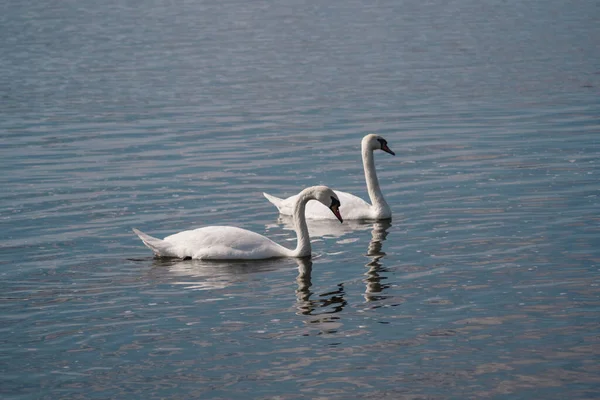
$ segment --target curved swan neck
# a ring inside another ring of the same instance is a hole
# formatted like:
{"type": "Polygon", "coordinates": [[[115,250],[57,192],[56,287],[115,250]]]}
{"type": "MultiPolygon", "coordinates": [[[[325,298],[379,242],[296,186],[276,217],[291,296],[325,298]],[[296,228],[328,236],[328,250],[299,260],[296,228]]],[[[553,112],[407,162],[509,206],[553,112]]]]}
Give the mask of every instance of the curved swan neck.
{"type": "Polygon", "coordinates": [[[300,194],[294,206],[293,215],[293,219],[297,236],[297,246],[295,250],[293,250],[293,256],[298,257],[305,257],[311,255],[311,248],[309,234],[305,214],[306,203],[315,197],[305,190],[300,193],[300,194]]]}
{"type": "Polygon", "coordinates": [[[379,212],[385,214],[390,214],[389,206],[385,200],[381,191],[376,173],[373,151],[366,142],[363,142],[361,146],[363,164],[368,194],[373,207],[379,212]]]}

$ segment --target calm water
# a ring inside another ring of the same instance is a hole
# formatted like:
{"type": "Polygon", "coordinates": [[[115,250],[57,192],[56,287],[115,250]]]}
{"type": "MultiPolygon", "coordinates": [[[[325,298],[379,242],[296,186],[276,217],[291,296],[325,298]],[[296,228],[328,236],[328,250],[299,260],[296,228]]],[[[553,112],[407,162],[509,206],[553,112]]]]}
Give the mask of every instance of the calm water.
{"type": "Polygon", "coordinates": [[[209,399],[275,398],[280,399],[443,399],[447,398],[590,399],[600,394],[600,89],[600,16],[597,2],[432,0],[428,1],[256,1],[144,2],[133,0],[59,2],[10,0],[0,5],[0,169],[0,279],[0,394],[3,399],[209,399]],[[358,146],[368,131],[383,135],[398,156],[377,152],[376,162],[383,191],[394,213],[392,223],[312,223],[313,259],[226,264],[155,260],[129,228],[136,227],[157,236],[210,224],[230,224],[254,230],[292,247],[296,236],[261,194],[292,195],[304,187],[320,183],[367,197],[358,146]]]}

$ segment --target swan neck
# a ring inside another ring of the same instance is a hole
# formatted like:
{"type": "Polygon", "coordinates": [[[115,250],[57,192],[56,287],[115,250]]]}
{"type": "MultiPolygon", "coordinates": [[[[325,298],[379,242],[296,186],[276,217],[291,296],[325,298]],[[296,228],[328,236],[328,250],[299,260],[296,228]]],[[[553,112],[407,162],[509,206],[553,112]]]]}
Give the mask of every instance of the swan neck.
{"type": "Polygon", "coordinates": [[[309,196],[303,191],[298,198],[294,207],[293,215],[293,219],[297,236],[297,247],[293,252],[293,256],[298,257],[305,257],[311,255],[311,248],[309,234],[305,214],[306,203],[313,198],[309,196]]]}
{"type": "Polygon", "coordinates": [[[373,207],[380,213],[389,213],[389,207],[382,194],[376,172],[374,160],[373,150],[363,144],[362,149],[362,154],[363,164],[367,188],[368,194],[373,207]]]}

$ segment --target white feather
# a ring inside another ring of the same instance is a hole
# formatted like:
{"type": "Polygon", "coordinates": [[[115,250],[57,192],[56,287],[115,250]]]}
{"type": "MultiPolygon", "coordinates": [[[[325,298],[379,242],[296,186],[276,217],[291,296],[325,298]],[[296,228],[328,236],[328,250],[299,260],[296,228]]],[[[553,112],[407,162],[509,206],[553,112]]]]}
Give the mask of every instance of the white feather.
{"type": "MultiPolygon", "coordinates": [[[[372,203],[370,204],[361,198],[349,193],[335,190],[335,193],[341,202],[340,211],[346,220],[372,220],[389,219],[392,215],[390,207],[385,200],[381,191],[376,173],[373,157],[373,150],[383,150],[393,155],[395,154],[388,148],[385,139],[378,135],[370,134],[364,137],[361,142],[361,149],[368,194],[372,203]]],[[[266,198],[279,209],[280,214],[287,215],[292,215],[294,205],[298,195],[295,195],[284,199],[276,197],[266,193],[262,193],[266,198]]],[[[321,204],[314,202],[307,204],[306,211],[306,217],[310,219],[330,219],[335,218],[327,208],[321,204]]]]}
{"type": "Polygon", "coordinates": [[[332,197],[336,198],[334,192],[325,186],[315,186],[303,190],[297,197],[293,212],[298,240],[296,249],[289,249],[276,243],[270,239],[257,233],[241,228],[229,226],[210,226],[181,232],[168,236],[161,240],[146,234],[136,229],[132,229],[147,246],[159,257],[169,257],[211,260],[251,260],[281,257],[303,257],[310,256],[311,250],[309,235],[305,219],[305,206],[311,200],[315,200],[326,205],[332,205],[332,197]]]}

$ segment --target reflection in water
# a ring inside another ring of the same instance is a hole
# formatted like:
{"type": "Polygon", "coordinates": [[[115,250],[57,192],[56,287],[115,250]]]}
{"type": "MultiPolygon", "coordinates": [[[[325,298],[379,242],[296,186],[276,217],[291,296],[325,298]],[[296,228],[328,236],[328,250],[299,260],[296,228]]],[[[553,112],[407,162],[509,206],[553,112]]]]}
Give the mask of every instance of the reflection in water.
{"type": "MultiPolygon", "coordinates": [[[[321,220],[307,219],[307,223],[309,234],[311,238],[325,236],[338,238],[353,232],[369,229],[371,223],[365,223],[364,221],[356,220],[346,220],[341,224],[335,220],[321,220]]],[[[294,225],[292,217],[284,215],[279,215],[277,223],[283,225],[284,230],[294,230],[294,225]]],[[[267,229],[271,226],[267,225],[267,229]]]]}
{"type": "Polygon", "coordinates": [[[308,259],[303,259],[298,268],[298,275],[296,279],[298,286],[296,290],[297,306],[300,313],[306,315],[310,314],[315,309],[309,299],[313,293],[309,290],[312,284],[311,278],[312,268],[312,260],[308,259]]]}
{"type": "Polygon", "coordinates": [[[253,274],[272,271],[285,267],[290,262],[285,259],[256,260],[242,261],[224,261],[214,262],[198,260],[188,260],[155,258],[152,263],[153,268],[149,272],[156,277],[164,276],[166,273],[169,280],[176,278],[177,280],[171,283],[184,286],[185,289],[200,290],[222,289],[243,281],[247,281],[253,274]]]}
{"type": "Polygon", "coordinates": [[[373,224],[372,234],[372,238],[369,244],[367,256],[371,257],[371,261],[365,265],[370,269],[365,273],[366,277],[365,281],[366,287],[364,296],[367,302],[376,301],[386,298],[388,296],[380,295],[384,290],[390,287],[390,285],[382,284],[381,281],[387,279],[386,277],[382,277],[380,274],[387,271],[379,261],[385,256],[385,252],[382,251],[382,242],[385,241],[388,233],[387,231],[391,226],[391,221],[378,221],[373,224]]]}
{"type": "MultiPolygon", "coordinates": [[[[312,259],[298,259],[298,275],[296,280],[298,285],[296,292],[297,306],[298,313],[304,315],[319,316],[319,318],[311,320],[312,323],[330,322],[339,318],[332,315],[341,311],[347,305],[343,283],[339,283],[336,290],[318,295],[318,299],[312,298],[315,293],[311,290],[312,283],[311,279],[312,267],[312,259]]],[[[368,247],[367,254],[372,260],[366,264],[368,268],[365,281],[366,287],[364,296],[367,302],[376,301],[389,297],[381,294],[384,290],[389,288],[390,284],[382,284],[381,281],[387,279],[382,273],[389,272],[380,261],[386,254],[382,250],[382,244],[386,239],[391,223],[390,221],[378,221],[370,225],[372,237],[368,247]]],[[[322,224],[318,226],[334,227],[334,224],[322,224]]],[[[365,224],[360,224],[360,228],[364,229],[365,224]]]]}
{"type": "Polygon", "coordinates": [[[304,315],[317,315],[321,317],[310,321],[314,323],[319,322],[327,322],[337,318],[330,315],[340,312],[347,305],[343,283],[339,283],[336,290],[318,295],[319,299],[310,299],[315,294],[310,290],[312,285],[311,279],[312,267],[312,261],[308,258],[303,259],[297,259],[299,272],[296,280],[298,285],[296,292],[297,306],[298,313],[304,315]],[[319,309],[327,309],[322,311],[319,309]]]}

